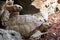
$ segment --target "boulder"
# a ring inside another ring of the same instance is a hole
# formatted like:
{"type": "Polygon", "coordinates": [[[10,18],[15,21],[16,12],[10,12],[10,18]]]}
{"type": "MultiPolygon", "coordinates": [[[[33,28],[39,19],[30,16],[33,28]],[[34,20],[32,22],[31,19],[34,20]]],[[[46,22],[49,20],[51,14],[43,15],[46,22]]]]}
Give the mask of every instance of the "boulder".
{"type": "Polygon", "coordinates": [[[0,29],[0,40],[22,40],[21,35],[17,32],[12,30],[8,30],[0,29]]]}

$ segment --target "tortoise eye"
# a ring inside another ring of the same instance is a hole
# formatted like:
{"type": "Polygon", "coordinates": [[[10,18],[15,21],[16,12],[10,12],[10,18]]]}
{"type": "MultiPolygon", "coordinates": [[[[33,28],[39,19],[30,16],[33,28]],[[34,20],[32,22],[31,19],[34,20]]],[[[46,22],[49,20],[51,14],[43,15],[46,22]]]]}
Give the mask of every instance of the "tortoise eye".
{"type": "Polygon", "coordinates": [[[21,8],[20,6],[19,8],[21,8]]]}

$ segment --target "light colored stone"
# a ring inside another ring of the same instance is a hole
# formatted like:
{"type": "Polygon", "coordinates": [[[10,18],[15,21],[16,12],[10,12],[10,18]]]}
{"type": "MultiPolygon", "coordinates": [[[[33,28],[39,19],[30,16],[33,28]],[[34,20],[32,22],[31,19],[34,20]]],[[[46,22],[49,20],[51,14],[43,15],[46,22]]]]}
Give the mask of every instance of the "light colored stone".
{"type": "Polygon", "coordinates": [[[57,5],[57,1],[59,0],[48,0],[44,1],[40,0],[34,0],[31,5],[35,6],[36,8],[40,9],[40,14],[39,12],[40,16],[38,17],[42,16],[44,18],[42,19],[48,20],[48,15],[53,14],[51,13],[55,13],[57,5]],[[39,5],[39,6],[38,7],[38,5],[39,5]]]}
{"type": "Polygon", "coordinates": [[[20,34],[20,33],[17,32],[12,30],[8,30],[0,29],[0,40],[22,40],[22,38],[20,34]]]}

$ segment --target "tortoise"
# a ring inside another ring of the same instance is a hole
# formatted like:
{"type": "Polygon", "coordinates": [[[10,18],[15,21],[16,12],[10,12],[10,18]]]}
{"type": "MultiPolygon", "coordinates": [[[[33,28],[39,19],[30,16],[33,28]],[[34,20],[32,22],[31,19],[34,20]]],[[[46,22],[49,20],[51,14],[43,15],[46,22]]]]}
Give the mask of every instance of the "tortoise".
{"type": "MultiPolygon", "coordinates": [[[[37,31],[39,26],[40,28],[40,26],[43,22],[39,20],[34,16],[28,15],[19,15],[19,13],[22,9],[22,6],[16,4],[14,5],[9,7],[9,5],[7,10],[5,5],[5,9],[1,9],[4,10],[2,13],[1,19],[2,23],[2,25],[6,26],[6,29],[10,30],[14,30],[21,33],[22,37],[24,38],[28,38],[32,35],[34,35],[32,34],[36,32],[36,29],[37,31]],[[12,9],[13,9],[13,10],[12,11],[12,9]]],[[[7,5],[7,4],[6,3],[6,5],[7,5]]],[[[40,31],[40,30],[39,29],[39,31],[40,31]]]]}

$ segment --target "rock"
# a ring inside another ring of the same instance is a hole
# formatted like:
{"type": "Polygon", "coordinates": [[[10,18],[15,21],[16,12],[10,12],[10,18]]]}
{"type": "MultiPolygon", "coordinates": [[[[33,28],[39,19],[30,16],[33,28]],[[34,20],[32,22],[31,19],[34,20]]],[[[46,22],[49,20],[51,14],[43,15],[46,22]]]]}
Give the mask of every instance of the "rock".
{"type": "Polygon", "coordinates": [[[52,25],[48,28],[47,32],[49,32],[44,36],[46,37],[39,39],[42,40],[60,40],[60,12],[57,12],[54,14],[49,15],[49,19],[48,22],[52,25]]]}
{"type": "MultiPolygon", "coordinates": [[[[39,14],[46,20],[48,20],[48,15],[52,13],[56,13],[55,12],[57,5],[57,0],[52,1],[54,0],[44,0],[46,1],[38,0],[34,0],[31,5],[35,6],[36,8],[40,9],[40,13],[39,14]]],[[[39,15],[39,17],[40,17],[40,16],[39,15]]]]}
{"type": "Polygon", "coordinates": [[[0,1],[0,17],[1,15],[2,6],[4,5],[5,1],[0,1]]]}
{"type": "Polygon", "coordinates": [[[1,11],[3,4],[4,6],[5,1],[0,1],[0,9],[1,11]]]}
{"type": "Polygon", "coordinates": [[[2,1],[0,0],[0,28],[5,29],[5,26],[2,25],[1,20],[1,14],[2,6],[4,5],[5,1],[2,1]]]}
{"type": "Polygon", "coordinates": [[[53,24],[60,23],[60,17],[59,19],[60,15],[59,17],[60,13],[60,12],[57,12],[54,14],[49,15],[49,18],[47,22],[53,25],[53,24]]]}
{"type": "Polygon", "coordinates": [[[51,40],[60,40],[60,23],[55,23],[57,24],[53,24],[47,31],[48,33],[42,38],[39,40],[48,40],[46,39],[51,40]]]}
{"type": "Polygon", "coordinates": [[[0,40],[22,40],[20,33],[17,32],[12,30],[8,30],[0,29],[0,40]]]}

